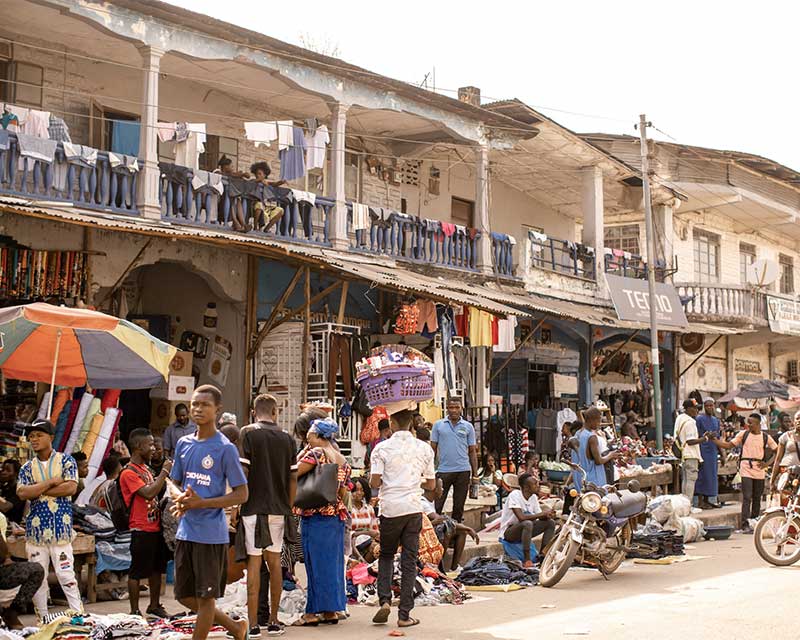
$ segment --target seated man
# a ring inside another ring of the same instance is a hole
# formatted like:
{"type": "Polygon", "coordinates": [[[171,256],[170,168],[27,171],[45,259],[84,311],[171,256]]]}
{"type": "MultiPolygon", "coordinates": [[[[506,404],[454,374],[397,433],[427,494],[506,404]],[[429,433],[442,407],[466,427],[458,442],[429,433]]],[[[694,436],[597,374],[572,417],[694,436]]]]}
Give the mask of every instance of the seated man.
{"type": "Polygon", "coordinates": [[[19,629],[23,628],[18,616],[20,612],[24,613],[31,602],[34,594],[42,583],[45,576],[43,567],[37,563],[22,561],[16,562],[12,560],[6,542],[7,518],[0,512],[0,591],[19,589],[12,602],[0,602],[0,608],[2,608],[2,620],[9,629],[19,629]]]}
{"type": "Polygon", "coordinates": [[[471,536],[477,546],[479,538],[476,532],[471,528],[455,521],[451,517],[436,513],[434,503],[443,494],[443,482],[440,477],[436,482],[436,487],[434,491],[428,492],[421,498],[424,513],[430,521],[442,546],[446,550],[452,547],[453,554],[450,571],[456,571],[460,565],[460,559],[465,547],[467,536],[471,536]]]}
{"type": "Polygon", "coordinates": [[[526,473],[519,477],[519,488],[510,493],[503,507],[500,526],[500,538],[512,543],[522,542],[525,568],[534,566],[530,554],[531,540],[542,533],[541,548],[545,548],[552,538],[555,531],[555,524],[552,519],[553,511],[549,509],[544,510],[540,507],[537,496],[539,489],[539,482],[531,475],[526,473]]]}

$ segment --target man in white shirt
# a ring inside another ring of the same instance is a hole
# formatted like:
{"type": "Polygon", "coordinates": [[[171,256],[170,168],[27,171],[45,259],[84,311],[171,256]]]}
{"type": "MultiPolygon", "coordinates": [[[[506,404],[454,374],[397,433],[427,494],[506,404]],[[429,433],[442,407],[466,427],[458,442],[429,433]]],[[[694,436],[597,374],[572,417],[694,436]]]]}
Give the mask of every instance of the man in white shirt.
{"type": "Polygon", "coordinates": [[[373,618],[374,623],[383,624],[388,621],[392,596],[391,583],[394,559],[398,546],[402,546],[401,563],[401,590],[398,623],[399,628],[417,625],[419,621],[409,616],[414,605],[413,590],[416,579],[416,566],[422,522],[422,489],[435,490],[434,452],[430,446],[416,438],[410,431],[414,415],[406,409],[391,416],[392,437],[378,444],[372,451],[370,486],[374,489],[379,489],[380,527],[380,550],[378,585],[380,608],[373,618]]]}
{"type": "Polygon", "coordinates": [[[519,476],[519,488],[510,493],[503,507],[500,525],[500,538],[508,542],[517,543],[522,543],[524,558],[524,566],[528,568],[534,566],[530,554],[531,540],[542,533],[542,541],[541,548],[545,548],[554,535],[555,525],[552,519],[554,512],[550,509],[542,509],[539,504],[537,496],[539,488],[539,482],[533,475],[526,473],[519,476]]]}
{"type": "Polygon", "coordinates": [[[703,456],[699,445],[706,439],[699,436],[695,419],[699,410],[694,400],[688,399],[683,402],[684,413],[679,415],[676,419],[674,427],[675,439],[682,454],[682,493],[689,498],[690,504],[693,503],[696,483],[698,476],[699,466],[703,456]]]}

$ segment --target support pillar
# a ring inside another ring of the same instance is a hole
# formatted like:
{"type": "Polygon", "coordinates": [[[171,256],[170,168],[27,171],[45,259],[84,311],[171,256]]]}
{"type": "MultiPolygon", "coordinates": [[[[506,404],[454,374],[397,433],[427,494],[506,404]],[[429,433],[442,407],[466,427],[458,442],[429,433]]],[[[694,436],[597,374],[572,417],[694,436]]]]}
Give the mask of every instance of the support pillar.
{"type": "Polygon", "coordinates": [[[345,190],[345,151],[346,117],[349,105],[337,102],[333,109],[332,116],[331,166],[333,193],[336,204],[332,211],[332,218],[329,223],[329,239],[334,248],[345,250],[349,248],[346,201],[345,190]]]}
{"type": "Polygon", "coordinates": [[[165,51],[154,47],[145,46],[139,49],[143,62],[143,84],[139,142],[139,157],[143,162],[138,178],[137,203],[140,212],[144,218],[161,219],[160,190],[160,173],[158,164],[157,128],[158,116],[160,61],[165,51]]]}
{"type": "Polygon", "coordinates": [[[478,241],[477,262],[478,270],[483,273],[490,274],[494,273],[491,245],[491,227],[489,211],[489,150],[487,145],[480,145],[476,151],[476,189],[475,214],[475,226],[481,233],[478,241]]]}
{"type": "Polygon", "coordinates": [[[603,176],[602,169],[597,166],[585,168],[583,172],[582,189],[582,208],[583,220],[582,243],[593,248],[595,252],[595,274],[598,285],[605,289],[605,281],[603,277],[604,269],[604,207],[603,176]]]}
{"type": "MultiPolygon", "coordinates": [[[[673,213],[673,207],[661,204],[653,206],[653,220],[655,229],[656,251],[656,259],[662,262],[664,266],[668,271],[672,269],[674,253],[674,236],[673,213]]],[[[665,279],[669,282],[672,282],[672,274],[665,279]]]]}

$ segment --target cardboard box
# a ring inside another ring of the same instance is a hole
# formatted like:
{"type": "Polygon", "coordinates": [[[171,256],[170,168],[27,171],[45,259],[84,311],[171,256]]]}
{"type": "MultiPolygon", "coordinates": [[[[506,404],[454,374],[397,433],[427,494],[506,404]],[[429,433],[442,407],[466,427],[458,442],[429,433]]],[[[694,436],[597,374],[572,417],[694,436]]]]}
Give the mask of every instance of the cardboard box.
{"type": "Polygon", "coordinates": [[[157,387],[153,387],[150,391],[150,398],[157,399],[164,399],[174,401],[189,402],[193,393],[195,385],[195,379],[191,376],[179,376],[171,375],[168,381],[160,383],[157,387]]]}
{"type": "Polygon", "coordinates": [[[178,351],[174,357],[170,364],[170,375],[179,376],[191,376],[192,374],[193,359],[194,353],[187,351],[178,351]]]}
{"type": "Polygon", "coordinates": [[[162,431],[175,421],[175,407],[179,404],[187,404],[184,402],[176,401],[172,401],[165,399],[151,399],[151,421],[150,425],[151,429],[154,433],[162,431]]]}

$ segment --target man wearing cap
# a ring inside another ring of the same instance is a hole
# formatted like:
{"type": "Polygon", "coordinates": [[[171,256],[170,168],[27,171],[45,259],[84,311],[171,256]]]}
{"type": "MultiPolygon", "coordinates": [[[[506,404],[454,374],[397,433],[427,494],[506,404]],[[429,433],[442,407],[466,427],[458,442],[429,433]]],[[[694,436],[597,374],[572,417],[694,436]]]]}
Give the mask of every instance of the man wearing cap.
{"type": "Polygon", "coordinates": [[[677,417],[674,426],[675,441],[681,452],[682,462],[682,493],[689,498],[690,504],[693,503],[696,482],[702,457],[699,445],[707,440],[699,437],[697,424],[695,419],[698,414],[698,407],[693,399],[686,399],[683,404],[684,412],[677,417]]]}
{"type": "Polygon", "coordinates": [[[82,603],[74,570],[72,545],[73,529],[73,517],[71,496],[75,494],[78,484],[78,473],[77,464],[73,457],[53,450],[52,445],[54,430],[53,424],[46,420],[35,420],[28,430],[28,439],[35,456],[20,469],[17,493],[21,499],[30,501],[30,511],[26,520],[26,551],[28,560],[43,566],[45,578],[33,597],[34,608],[40,620],[47,614],[48,587],[46,578],[51,561],[71,610],[82,612],[82,603]]]}
{"type": "Polygon", "coordinates": [[[715,413],[715,400],[708,396],[704,401],[703,406],[704,412],[696,417],[697,434],[699,438],[706,438],[700,445],[702,461],[695,486],[695,493],[698,497],[698,506],[702,509],[720,508],[722,506],[717,502],[718,490],[718,449],[714,441],[721,437],[720,422],[715,413]]]}

